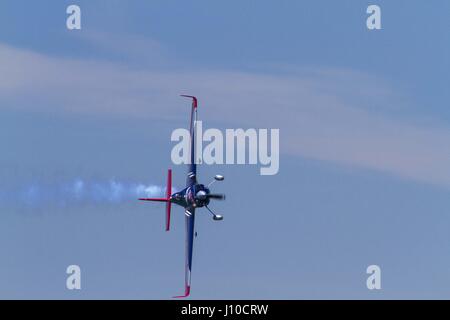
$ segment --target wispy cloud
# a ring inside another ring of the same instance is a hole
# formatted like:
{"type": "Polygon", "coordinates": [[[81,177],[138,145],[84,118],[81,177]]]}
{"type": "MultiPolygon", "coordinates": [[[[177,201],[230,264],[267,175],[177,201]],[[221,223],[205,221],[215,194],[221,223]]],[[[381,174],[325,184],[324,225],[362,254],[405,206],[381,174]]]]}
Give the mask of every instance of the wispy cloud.
{"type": "Polygon", "coordinates": [[[399,94],[380,79],[352,70],[319,68],[315,69],[261,73],[215,70],[185,70],[177,72],[170,68],[163,72],[160,68],[148,67],[141,69],[113,62],[80,60],[49,56],[0,44],[0,66],[2,73],[0,80],[1,107],[50,112],[93,114],[108,116],[145,117],[149,119],[171,118],[178,117],[180,104],[178,93],[192,93],[201,97],[201,115],[203,119],[218,119],[233,126],[280,128],[282,152],[294,155],[376,170],[419,181],[441,185],[450,186],[450,172],[448,165],[450,158],[450,128],[436,126],[421,126],[409,121],[408,106],[402,102],[405,94],[399,94]]]}

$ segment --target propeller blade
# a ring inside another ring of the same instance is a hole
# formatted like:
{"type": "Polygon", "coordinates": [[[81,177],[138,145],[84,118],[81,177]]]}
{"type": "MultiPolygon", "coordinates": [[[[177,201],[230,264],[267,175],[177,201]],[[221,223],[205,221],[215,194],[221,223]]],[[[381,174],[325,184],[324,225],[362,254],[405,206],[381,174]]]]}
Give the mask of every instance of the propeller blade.
{"type": "Polygon", "coordinates": [[[208,194],[207,197],[211,199],[224,200],[225,200],[226,196],[223,194],[208,194]]]}

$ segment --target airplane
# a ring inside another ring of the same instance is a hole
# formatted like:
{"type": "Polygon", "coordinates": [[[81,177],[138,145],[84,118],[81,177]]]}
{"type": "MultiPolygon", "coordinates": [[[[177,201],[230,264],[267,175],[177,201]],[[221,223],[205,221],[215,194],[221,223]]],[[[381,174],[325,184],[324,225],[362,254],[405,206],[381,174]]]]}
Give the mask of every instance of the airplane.
{"type": "Polygon", "coordinates": [[[188,170],[186,182],[186,187],[182,190],[172,194],[172,169],[168,170],[167,184],[166,189],[166,198],[140,198],[139,200],[143,201],[166,202],[166,218],[165,223],[166,231],[170,230],[171,209],[172,203],[180,206],[185,209],[186,244],[185,273],[185,291],[184,295],[173,297],[176,298],[185,298],[190,295],[191,287],[191,277],[193,250],[193,243],[196,233],[194,229],[195,221],[196,209],[205,207],[212,216],[214,221],[222,221],[224,217],[215,213],[208,206],[211,199],[220,200],[225,200],[225,195],[211,193],[210,186],[216,181],[224,181],[224,176],[220,175],[216,175],[212,181],[206,186],[197,182],[197,165],[195,161],[195,127],[197,120],[197,115],[198,101],[196,97],[187,95],[180,96],[192,99],[192,103],[190,119],[190,164],[188,164],[188,170]]]}

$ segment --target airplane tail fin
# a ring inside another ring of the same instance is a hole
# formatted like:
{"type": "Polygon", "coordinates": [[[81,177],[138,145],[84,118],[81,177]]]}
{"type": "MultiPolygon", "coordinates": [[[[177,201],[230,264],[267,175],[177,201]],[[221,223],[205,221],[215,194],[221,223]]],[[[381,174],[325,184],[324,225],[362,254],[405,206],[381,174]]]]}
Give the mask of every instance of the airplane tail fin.
{"type": "Polygon", "coordinates": [[[143,201],[164,202],[166,203],[166,209],[165,207],[166,217],[165,224],[166,228],[166,232],[170,230],[171,207],[172,184],[172,170],[170,169],[169,168],[168,173],[166,191],[166,198],[140,198],[139,200],[143,201]]]}

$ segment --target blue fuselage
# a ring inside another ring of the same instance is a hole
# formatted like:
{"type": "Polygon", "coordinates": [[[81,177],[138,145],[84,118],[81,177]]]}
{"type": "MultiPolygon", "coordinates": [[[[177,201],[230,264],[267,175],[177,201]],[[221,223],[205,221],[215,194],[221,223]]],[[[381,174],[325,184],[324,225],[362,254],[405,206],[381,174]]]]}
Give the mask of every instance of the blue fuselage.
{"type": "Polygon", "coordinates": [[[206,195],[210,194],[210,190],[202,184],[194,184],[194,185],[187,187],[179,192],[175,193],[171,196],[171,202],[181,206],[185,208],[199,208],[209,204],[209,198],[205,197],[203,199],[202,195],[206,195]]]}

